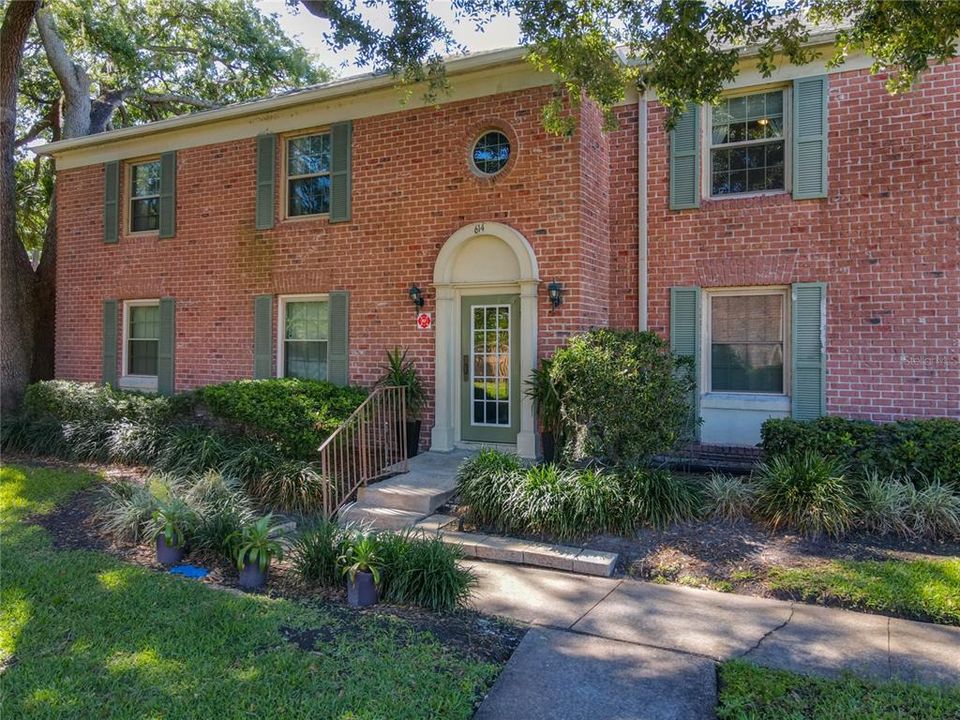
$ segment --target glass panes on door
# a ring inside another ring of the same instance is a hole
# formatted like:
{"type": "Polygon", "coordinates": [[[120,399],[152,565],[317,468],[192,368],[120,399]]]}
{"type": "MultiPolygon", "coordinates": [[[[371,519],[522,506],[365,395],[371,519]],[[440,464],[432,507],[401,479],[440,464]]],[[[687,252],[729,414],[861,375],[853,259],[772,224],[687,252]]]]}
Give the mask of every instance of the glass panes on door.
{"type": "Polygon", "coordinates": [[[478,425],[510,427],[511,422],[510,414],[511,386],[510,367],[511,363],[510,342],[511,320],[511,305],[479,305],[472,308],[471,317],[472,359],[471,375],[472,389],[471,424],[478,425]]]}

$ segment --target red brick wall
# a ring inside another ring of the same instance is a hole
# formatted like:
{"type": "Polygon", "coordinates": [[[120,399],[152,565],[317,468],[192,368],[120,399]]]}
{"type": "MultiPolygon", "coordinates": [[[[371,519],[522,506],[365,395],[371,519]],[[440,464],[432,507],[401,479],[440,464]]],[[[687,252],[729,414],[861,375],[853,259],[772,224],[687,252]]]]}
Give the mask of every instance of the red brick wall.
{"type": "MultiPolygon", "coordinates": [[[[585,123],[590,138],[548,136],[541,126],[540,111],[551,90],[541,88],[354,121],[352,222],[332,225],[325,218],[279,221],[271,231],[254,230],[255,146],[254,139],[182,150],[178,152],[177,237],[161,241],[154,235],[121,238],[116,246],[102,243],[103,168],[98,165],[59,173],[59,262],[56,376],[91,381],[100,379],[101,307],[103,298],[129,299],[168,296],[176,298],[176,387],[180,389],[251,376],[253,365],[253,297],[262,294],[320,293],[338,289],[350,290],[350,382],[369,385],[378,377],[387,347],[407,346],[432,394],[434,378],[434,335],[417,329],[406,289],[414,282],[426,291],[426,311],[435,311],[435,297],[430,287],[436,255],[447,238],[463,225],[483,220],[503,222],[519,230],[533,245],[545,283],[555,278],[568,289],[567,301],[559,311],[550,313],[545,288],[541,290],[539,325],[542,348],[557,346],[565,336],[599,320],[590,314],[599,291],[605,298],[605,264],[603,244],[584,252],[581,237],[589,232],[591,242],[604,235],[602,206],[592,207],[588,218],[581,217],[581,205],[606,189],[583,191],[580,181],[581,152],[591,152],[591,173],[601,182],[607,170],[593,148],[606,143],[594,122],[585,123]],[[510,167],[492,180],[479,179],[468,170],[467,152],[480,131],[493,125],[505,127],[516,145],[510,167]]],[[[423,419],[426,429],[432,424],[432,412],[423,419]]]]}
{"type": "MultiPolygon", "coordinates": [[[[668,209],[669,161],[663,109],[652,104],[649,122],[649,327],[666,335],[669,329],[669,287],[682,285],[709,287],[818,281],[827,282],[828,412],[883,421],[906,416],[960,416],[960,95],[960,62],[934,68],[911,94],[890,97],[883,86],[884,76],[872,77],[864,70],[830,75],[829,116],[829,198],[795,202],[789,195],[702,201],[699,209],[675,212],[668,209]]],[[[624,218],[617,236],[615,268],[635,257],[636,227],[624,218]]],[[[629,206],[626,180],[612,194],[617,205],[629,206]]],[[[615,275],[614,289],[630,287],[627,276],[615,275]]],[[[634,315],[624,313],[624,325],[636,320],[634,315]]]]}
{"type": "MultiPolygon", "coordinates": [[[[556,278],[566,289],[563,307],[552,313],[543,288],[539,308],[541,356],[574,332],[593,325],[637,326],[637,110],[634,104],[617,109],[621,128],[605,136],[596,110],[585,104],[575,136],[557,139],[543,132],[539,113],[551,90],[543,88],[355,120],[353,221],[331,225],[325,218],[281,221],[270,231],[254,230],[254,140],[182,150],[178,153],[177,238],[164,241],[154,236],[122,237],[116,246],[102,243],[103,169],[95,166],[60,172],[58,193],[60,245],[57,330],[57,377],[87,380],[100,378],[101,300],[172,296],[177,300],[177,388],[251,376],[254,295],[351,291],[351,382],[369,384],[375,380],[386,348],[406,345],[432,392],[434,334],[416,330],[406,289],[414,281],[427,291],[426,311],[436,310],[430,283],[437,252],[449,235],[465,224],[482,220],[503,222],[521,231],[534,247],[544,284],[556,278]],[[515,143],[515,161],[495,180],[478,180],[467,168],[466,152],[479,131],[493,125],[506,127],[515,143]]],[[[676,212],[668,210],[668,146],[663,111],[653,102],[649,119],[649,312],[651,329],[668,333],[670,286],[695,284],[705,287],[820,281],[828,282],[828,411],[880,420],[907,415],[960,415],[960,78],[960,62],[933,70],[911,95],[889,97],[881,79],[856,70],[831,76],[829,198],[795,202],[787,195],[702,202],[701,209],[676,212]]]]}

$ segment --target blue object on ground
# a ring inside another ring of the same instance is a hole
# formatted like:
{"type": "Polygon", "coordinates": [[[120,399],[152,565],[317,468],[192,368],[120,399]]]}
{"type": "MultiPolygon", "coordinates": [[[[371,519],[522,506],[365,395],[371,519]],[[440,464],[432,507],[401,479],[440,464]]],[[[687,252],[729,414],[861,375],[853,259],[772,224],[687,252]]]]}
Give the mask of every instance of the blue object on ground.
{"type": "Polygon", "coordinates": [[[173,574],[181,575],[190,578],[204,578],[209,572],[204,568],[188,564],[173,566],[169,572],[173,574]]]}

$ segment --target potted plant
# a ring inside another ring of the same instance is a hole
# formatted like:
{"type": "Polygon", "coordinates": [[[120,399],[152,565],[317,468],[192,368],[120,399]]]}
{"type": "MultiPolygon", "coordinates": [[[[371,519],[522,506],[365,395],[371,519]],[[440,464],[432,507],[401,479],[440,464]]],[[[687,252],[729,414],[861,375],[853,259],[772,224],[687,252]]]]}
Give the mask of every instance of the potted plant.
{"type": "Polygon", "coordinates": [[[379,598],[379,591],[381,563],[378,547],[375,538],[369,535],[363,535],[349,543],[345,553],[339,560],[343,566],[343,572],[347,577],[348,603],[355,607],[363,607],[375,604],[379,598]]]}
{"type": "Polygon", "coordinates": [[[551,375],[552,359],[542,358],[538,368],[534,368],[529,379],[526,383],[528,387],[525,392],[533,401],[541,433],[541,453],[545,462],[553,462],[556,458],[558,447],[562,447],[564,440],[561,407],[561,394],[551,375]]]}
{"type": "Polygon", "coordinates": [[[376,384],[381,387],[403,387],[405,391],[406,417],[406,454],[408,458],[416,456],[418,452],[422,421],[421,413],[426,401],[426,394],[413,362],[407,359],[407,351],[396,347],[391,351],[387,350],[387,364],[383,367],[384,373],[376,384]]]}
{"type": "Polygon", "coordinates": [[[155,530],[157,562],[167,565],[179,563],[185,554],[187,535],[195,524],[195,517],[193,512],[187,504],[181,500],[174,498],[163,503],[152,515],[155,530]]]}
{"type": "Polygon", "coordinates": [[[274,558],[282,559],[283,549],[281,542],[275,538],[278,527],[272,524],[272,514],[267,514],[254,522],[243,526],[240,531],[233,533],[229,539],[234,549],[234,556],[239,572],[239,583],[242,588],[259,588],[265,584],[270,561],[274,558]]]}

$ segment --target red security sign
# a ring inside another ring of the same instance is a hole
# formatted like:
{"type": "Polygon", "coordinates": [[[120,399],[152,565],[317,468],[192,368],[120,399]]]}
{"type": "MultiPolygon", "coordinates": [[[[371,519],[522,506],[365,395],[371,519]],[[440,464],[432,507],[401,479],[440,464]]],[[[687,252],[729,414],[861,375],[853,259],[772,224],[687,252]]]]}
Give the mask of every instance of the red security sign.
{"type": "Polygon", "coordinates": [[[424,330],[429,330],[432,326],[432,317],[430,313],[424,312],[420,312],[417,316],[417,325],[419,329],[424,330]]]}

